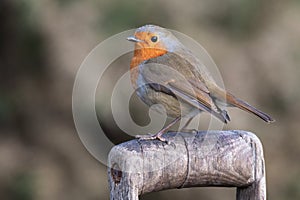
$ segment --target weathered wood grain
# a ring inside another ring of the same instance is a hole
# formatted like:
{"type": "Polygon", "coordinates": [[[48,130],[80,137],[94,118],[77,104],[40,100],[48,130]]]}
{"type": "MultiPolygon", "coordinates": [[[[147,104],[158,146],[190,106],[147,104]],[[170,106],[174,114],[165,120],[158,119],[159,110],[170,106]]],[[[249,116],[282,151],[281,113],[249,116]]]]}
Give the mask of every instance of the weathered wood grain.
{"type": "Polygon", "coordinates": [[[168,133],[163,136],[171,143],[167,144],[157,140],[132,140],[115,146],[111,151],[108,159],[109,163],[108,174],[111,200],[138,200],[138,196],[146,193],[174,188],[201,187],[208,186],[237,187],[236,199],[241,200],[251,199],[258,200],[266,200],[265,171],[262,145],[259,139],[252,133],[244,131],[210,131],[208,132],[186,133],[168,133]]]}

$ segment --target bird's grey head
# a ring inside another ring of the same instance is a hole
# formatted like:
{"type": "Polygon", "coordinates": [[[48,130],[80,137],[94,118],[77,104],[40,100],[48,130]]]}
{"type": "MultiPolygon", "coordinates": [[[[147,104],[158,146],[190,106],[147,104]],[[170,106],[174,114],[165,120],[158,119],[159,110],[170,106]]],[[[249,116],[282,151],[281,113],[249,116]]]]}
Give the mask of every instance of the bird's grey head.
{"type": "Polygon", "coordinates": [[[148,43],[146,44],[150,46],[148,47],[160,47],[165,49],[170,52],[172,52],[181,47],[182,45],[174,35],[169,30],[156,25],[145,25],[143,26],[138,28],[135,32],[134,36],[127,38],[130,42],[131,41],[139,43],[148,43]]]}

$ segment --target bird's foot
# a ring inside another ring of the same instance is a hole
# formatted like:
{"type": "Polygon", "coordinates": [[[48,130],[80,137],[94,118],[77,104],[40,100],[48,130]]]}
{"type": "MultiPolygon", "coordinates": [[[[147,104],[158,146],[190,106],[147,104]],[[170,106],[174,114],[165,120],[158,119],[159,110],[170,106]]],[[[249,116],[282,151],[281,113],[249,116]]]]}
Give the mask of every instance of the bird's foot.
{"type": "Polygon", "coordinates": [[[195,129],[189,129],[185,128],[180,130],[181,132],[190,133],[191,133],[195,134],[199,131],[195,129]]]}
{"type": "Polygon", "coordinates": [[[141,135],[137,135],[134,137],[140,140],[154,140],[156,139],[166,143],[170,143],[164,138],[163,138],[161,133],[160,132],[156,134],[141,135]]]}

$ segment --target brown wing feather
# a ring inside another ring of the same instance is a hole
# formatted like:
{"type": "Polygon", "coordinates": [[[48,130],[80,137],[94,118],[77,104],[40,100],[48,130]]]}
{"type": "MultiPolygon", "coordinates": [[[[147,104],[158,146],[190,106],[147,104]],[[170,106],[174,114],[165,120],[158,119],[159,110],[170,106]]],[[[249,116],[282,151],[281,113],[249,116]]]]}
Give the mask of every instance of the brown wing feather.
{"type": "Polygon", "coordinates": [[[191,65],[188,61],[173,53],[168,53],[161,56],[150,59],[142,65],[141,70],[143,77],[148,84],[158,84],[164,87],[158,87],[154,85],[153,89],[159,90],[163,92],[162,88],[169,88],[175,95],[196,108],[200,110],[208,112],[212,114],[224,122],[228,122],[229,118],[226,112],[221,110],[214,102],[214,101],[210,95],[209,91],[205,84],[194,75],[190,70],[188,65],[191,65]]]}

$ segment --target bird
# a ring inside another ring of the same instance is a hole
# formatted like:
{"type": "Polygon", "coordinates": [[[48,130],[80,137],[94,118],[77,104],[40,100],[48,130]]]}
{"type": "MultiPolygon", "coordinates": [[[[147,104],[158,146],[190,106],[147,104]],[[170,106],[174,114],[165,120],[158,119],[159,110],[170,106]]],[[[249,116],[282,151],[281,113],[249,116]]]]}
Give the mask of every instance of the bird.
{"type": "MultiPolygon", "coordinates": [[[[162,136],[169,128],[183,118],[187,119],[186,124],[181,129],[185,129],[195,116],[202,112],[207,112],[226,124],[231,120],[226,109],[228,107],[235,107],[253,114],[265,121],[265,122],[270,123],[275,121],[271,116],[263,112],[246,102],[234,96],[234,95],[217,85],[206,66],[186,47],[167,29],[156,25],[148,24],[135,29],[134,35],[128,37],[127,40],[134,43],[134,47],[133,56],[130,63],[130,75],[131,83],[138,96],[143,102],[149,106],[160,104],[164,106],[167,116],[173,118],[171,122],[155,134],[141,135],[135,136],[142,140],[152,140],[157,139],[166,143],[166,139],[162,136]]],[[[161,112],[161,108],[157,107],[157,111],[161,112]]]]}

